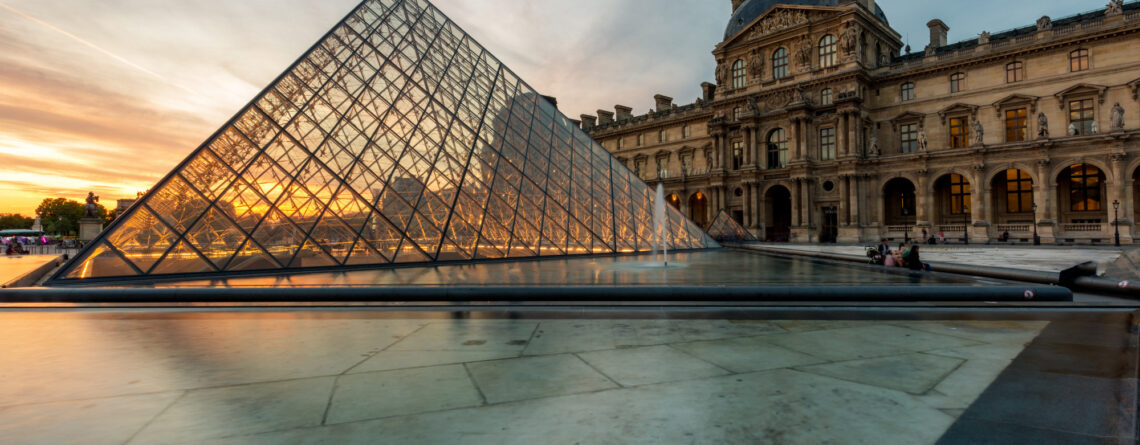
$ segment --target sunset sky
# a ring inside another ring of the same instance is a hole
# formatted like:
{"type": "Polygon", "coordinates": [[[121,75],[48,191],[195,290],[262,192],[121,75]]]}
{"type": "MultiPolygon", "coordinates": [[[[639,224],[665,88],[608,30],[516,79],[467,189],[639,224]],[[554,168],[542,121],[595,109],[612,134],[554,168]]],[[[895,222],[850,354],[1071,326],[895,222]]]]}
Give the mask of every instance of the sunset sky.
{"type": "MultiPolygon", "coordinates": [[[[355,0],[0,0],[0,213],[32,214],[42,198],[60,196],[80,200],[90,190],[101,196],[105,205],[147,189],[225,122],[357,4],[355,0]]],[[[691,103],[700,94],[699,82],[713,80],[712,48],[721,40],[730,11],[730,0],[435,0],[435,4],[539,91],[558,98],[561,110],[572,118],[617,104],[632,106],[639,115],[652,108],[654,94],[673,96],[679,104],[691,103]]],[[[1031,2],[880,0],[892,24],[917,52],[927,44],[926,21],[939,17],[951,27],[950,41],[972,38],[983,30],[996,31],[1031,24],[1043,14],[1056,18],[1103,7],[1106,0],[1042,0],[1031,2]]]]}

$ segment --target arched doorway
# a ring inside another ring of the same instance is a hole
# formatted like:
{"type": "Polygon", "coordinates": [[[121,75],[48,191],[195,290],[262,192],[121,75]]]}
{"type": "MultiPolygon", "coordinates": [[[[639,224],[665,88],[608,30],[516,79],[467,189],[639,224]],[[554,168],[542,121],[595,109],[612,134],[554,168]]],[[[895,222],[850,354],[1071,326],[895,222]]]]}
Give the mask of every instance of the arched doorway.
{"type": "Polygon", "coordinates": [[[934,186],[934,220],[937,225],[969,225],[971,214],[970,204],[972,192],[972,186],[965,177],[959,174],[954,173],[944,175],[936,180],[934,186]]]}
{"type": "Polygon", "coordinates": [[[1105,185],[1106,176],[1100,168],[1091,164],[1074,164],[1062,170],[1057,179],[1057,200],[1063,232],[1101,232],[1098,226],[1110,223],[1111,213],[1111,204],[1104,201],[1107,197],[1105,185]]]}
{"type": "Polygon", "coordinates": [[[1033,232],[1035,199],[1033,194],[1034,181],[1030,174],[1020,169],[1007,169],[994,176],[991,180],[992,199],[993,205],[991,221],[996,224],[995,231],[998,235],[1008,232],[1012,235],[1029,235],[1033,232]]]}
{"type": "Polygon", "coordinates": [[[679,197],[674,193],[666,196],[666,202],[674,207],[675,209],[680,210],[681,203],[679,197]]]}
{"type": "Polygon", "coordinates": [[[785,242],[789,240],[791,223],[792,209],[791,194],[788,189],[782,186],[774,186],[765,193],[765,209],[767,233],[766,234],[766,241],[781,242],[785,242]]]}
{"type": "Polygon", "coordinates": [[[701,227],[707,226],[708,222],[708,199],[702,192],[695,192],[689,199],[690,219],[701,227]]]}
{"type": "Polygon", "coordinates": [[[913,226],[916,222],[916,215],[915,186],[910,180],[903,178],[894,178],[885,184],[883,192],[883,205],[884,223],[888,226],[913,226]]]}

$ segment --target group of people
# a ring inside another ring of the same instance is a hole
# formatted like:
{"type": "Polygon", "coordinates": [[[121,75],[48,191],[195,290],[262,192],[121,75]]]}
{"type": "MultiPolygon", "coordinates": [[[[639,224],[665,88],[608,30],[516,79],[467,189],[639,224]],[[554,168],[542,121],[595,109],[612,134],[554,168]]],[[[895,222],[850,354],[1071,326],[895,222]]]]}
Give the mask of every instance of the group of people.
{"type": "Polygon", "coordinates": [[[888,267],[901,267],[918,271],[927,270],[927,266],[921,261],[920,254],[920,246],[911,241],[900,243],[897,249],[893,250],[886,239],[882,239],[880,245],[875,248],[868,248],[868,255],[872,260],[873,263],[882,265],[888,267]]]}
{"type": "Polygon", "coordinates": [[[7,246],[5,250],[5,255],[9,256],[24,255],[30,254],[28,250],[24,249],[23,245],[17,240],[13,239],[7,246]]]}

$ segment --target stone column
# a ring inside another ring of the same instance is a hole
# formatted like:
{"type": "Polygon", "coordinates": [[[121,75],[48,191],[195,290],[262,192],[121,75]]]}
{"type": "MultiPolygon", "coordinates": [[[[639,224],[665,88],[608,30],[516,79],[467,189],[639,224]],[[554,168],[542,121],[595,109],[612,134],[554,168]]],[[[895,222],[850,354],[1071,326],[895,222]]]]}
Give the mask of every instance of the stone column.
{"type": "Polygon", "coordinates": [[[929,178],[926,171],[920,171],[917,178],[918,182],[916,185],[916,226],[923,227],[930,227],[931,223],[933,195],[932,188],[929,183],[929,178]]]}
{"type": "Polygon", "coordinates": [[[796,180],[792,192],[792,215],[791,227],[797,227],[801,225],[801,207],[802,209],[801,191],[802,183],[798,180],[796,180]]]}
{"type": "Polygon", "coordinates": [[[743,186],[744,191],[743,214],[744,212],[743,220],[743,224],[745,228],[752,226],[752,214],[753,210],[752,205],[752,184],[744,183],[743,186]]]}
{"type": "Polygon", "coordinates": [[[762,240],[767,238],[766,229],[767,213],[766,200],[759,185],[756,185],[756,204],[757,216],[755,220],[756,224],[755,227],[757,236],[762,240]]]}
{"type": "Polygon", "coordinates": [[[752,127],[749,132],[750,136],[750,142],[748,147],[749,157],[750,158],[749,165],[752,166],[761,166],[762,164],[761,157],[758,149],[759,145],[758,136],[759,138],[759,128],[755,127],[752,127]]]}
{"type": "Polygon", "coordinates": [[[802,218],[803,225],[807,227],[811,226],[813,222],[812,217],[812,209],[814,205],[812,201],[811,184],[808,180],[803,180],[801,183],[802,203],[801,208],[803,213],[802,218]]]}
{"type": "Polygon", "coordinates": [[[862,222],[860,216],[861,189],[862,191],[860,176],[855,175],[850,177],[849,176],[850,188],[849,208],[851,215],[850,223],[856,226],[861,226],[862,222]]]}
{"type": "Polygon", "coordinates": [[[800,160],[799,153],[799,142],[801,137],[800,126],[800,119],[796,118],[791,118],[791,135],[790,139],[789,156],[790,157],[789,162],[800,160]]]}
{"type": "Polygon", "coordinates": [[[850,220],[848,212],[849,176],[845,175],[841,175],[838,182],[840,198],[838,208],[838,222],[841,227],[850,226],[850,220]]]}

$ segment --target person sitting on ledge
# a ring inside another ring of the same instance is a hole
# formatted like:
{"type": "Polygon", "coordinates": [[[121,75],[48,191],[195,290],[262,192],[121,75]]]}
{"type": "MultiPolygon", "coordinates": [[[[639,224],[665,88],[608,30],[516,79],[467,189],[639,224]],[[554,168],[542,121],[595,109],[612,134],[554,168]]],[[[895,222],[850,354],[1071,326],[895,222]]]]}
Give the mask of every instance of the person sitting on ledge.
{"type": "Polygon", "coordinates": [[[916,244],[909,247],[903,255],[903,267],[913,270],[921,271],[925,269],[925,267],[920,258],[919,250],[920,246],[916,244]]]}

